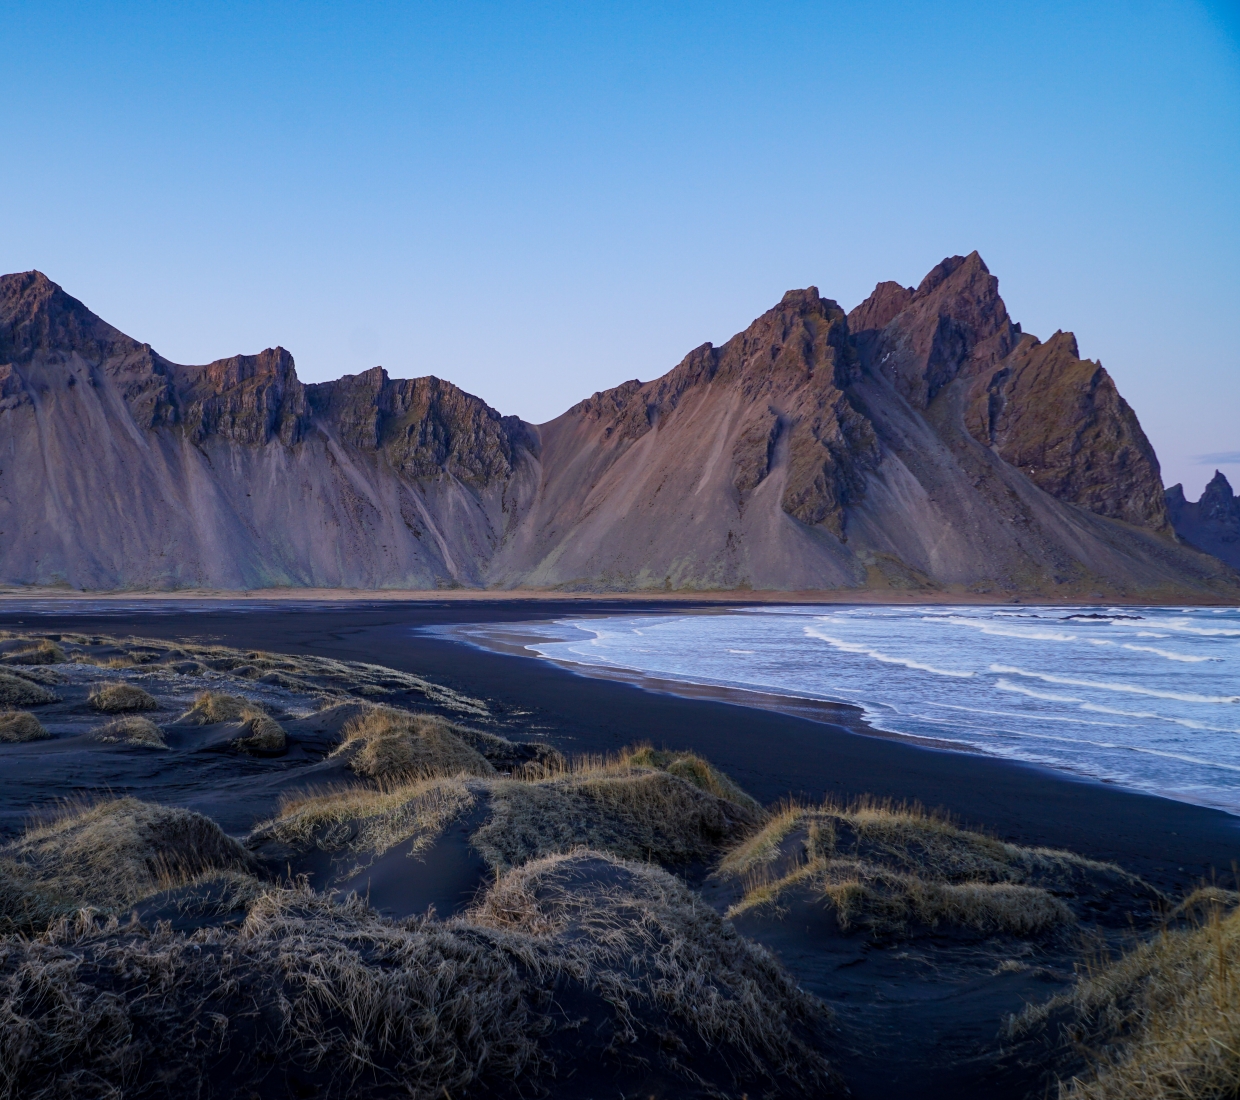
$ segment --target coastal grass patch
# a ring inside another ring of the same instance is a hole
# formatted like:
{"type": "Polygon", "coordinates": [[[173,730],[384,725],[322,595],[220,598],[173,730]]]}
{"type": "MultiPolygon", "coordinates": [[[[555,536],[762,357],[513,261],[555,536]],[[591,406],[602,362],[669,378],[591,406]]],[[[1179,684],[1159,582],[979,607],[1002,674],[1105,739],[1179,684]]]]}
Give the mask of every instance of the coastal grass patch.
{"type": "Polygon", "coordinates": [[[612,1006],[616,1015],[613,1045],[638,1042],[644,1032],[681,1030],[697,1038],[717,1058],[722,1050],[760,1069],[768,1080],[821,1095],[832,1093],[837,1082],[826,1057],[797,1034],[802,1026],[829,1022],[830,1013],[819,1001],[802,991],[764,948],[741,937],[732,926],[676,878],[658,867],[580,848],[570,853],[546,856],[507,872],[461,920],[549,945],[558,968],[612,1006]]]}
{"type": "Polygon", "coordinates": [[[943,925],[1029,936],[1072,924],[1078,917],[1064,898],[1104,889],[1152,907],[1157,901],[1157,892],[1120,868],[1061,851],[1013,845],[955,824],[948,817],[911,806],[864,798],[846,806],[829,803],[810,807],[788,802],[774,810],[764,827],[724,856],[718,871],[720,877],[740,884],[743,896],[729,910],[734,915],[765,907],[778,909],[795,889],[828,903],[843,931],[859,927],[878,935],[900,934],[911,925],[943,925]]]}
{"type": "Polygon", "coordinates": [[[1073,989],[1010,1019],[1007,1032],[1013,1038],[1054,1029],[1070,1049],[1085,1054],[1085,1066],[1057,1083],[1060,1100],[1223,1100],[1240,1094],[1240,913],[1237,894],[1211,888],[1194,893],[1171,914],[1171,922],[1153,937],[1117,959],[1098,959],[1085,966],[1073,989]]]}
{"type": "Polygon", "coordinates": [[[283,798],[277,816],[257,826],[246,842],[256,848],[270,841],[303,852],[315,847],[328,851],[347,849],[379,855],[398,844],[409,842],[412,853],[430,846],[445,826],[474,806],[477,796],[462,779],[435,778],[377,788],[354,786],[300,793],[283,798]]]}
{"type": "Polygon", "coordinates": [[[0,742],[16,743],[46,739],[51,736],[35,715],[25,711],[9,710],[0,712],[0,742]]]}
{"type": "Polygon", "coordinates": [[[17,708],[52,704],[59,701],[59,697],[51,690],[22,676],[0,669],[0,707],[17,708]]]}
{"type": "Polygon", "coordinates": [[[205,1082],[215,1096],[313,1092],[327,1099],[526,1094],[560,1078],[562,1056],[604,1064],[628,1094],[656,1069],[679,1095],[843,1095],[821,1047],[829,1010],[799,988],[766,950],[752,944],[669,874],[597,853],[581,852],[540,861],[501,878],[476,909],[451,921],[383,919],[355,895],[332,899],[305,887],[268,887],[251,898],[241,924],[203,927],[189,936],[159,924],[151,930],[81,911],[56,918],[41,936],[0,938],[0,1098],[77,1095],[88,1081],[92,1095],[198,1094],[205,1082]]]}
{"type": "Polygon", "coordinates": [[[181,724],[200,725],[210,725],[227,722],[240,721],[244,713],[253,709],[253,704],[243,697],[207,690],[199,693],[195,698],[193,705],[176,720],[181,724]]]}
{"type": "Polygon", "coordinates": [[[257,871],[257,860],[237,841],[226,835],[214,821],[193,811],[125,798],[82,804],[67,804],[43,821],[32,824],[20,837],[0,848],[0,859],[19,866],[28,879],[56,894],[76,898],[80,904],[111,911],[160,890],[208,872],[230,870],[257,871]]]}
{"type": "Polygon", "coordinates": [[[98,685],[90,692],[89,703],[94,709],[103,713],[130,713],[158,710],[159,704],[155,698],[143,689],[135,685],[123,683],[98,685]]]}
{"type": "Polygon", "coordinates": [[[160,729],[152,720],[139,715],[125,715],[109,722],[92,733],[97,740],[106,743],[120,743],[136,747],[163,749],[169,748],[160,729]]]}
{"type": "Polygon", "coordinates": [[[14,935],[31,935],[42,933],[53,920],[79,908],[75,897],[57,890],[54,886],[39,881],[29,870],[18,863],[0,856],[0,937],[14,935]]]}
{"type": "Polygon", "coordinates": [[[628,858],[670,865],[710,859],[760,825],[765,816],[761,806],[705,762],[688,754],[658,754],[646,746],[611,757],[581,757],[565,762],[561,769],[541,765],[520,777],[490,782],[491,813],[487,821],[470,839],[490,864],[501,871],[535,859],[585,846],[628,858]]]}
{"type": "Polygon", "coordinates": [[[388,783],[458,775],[493,776],[496,770],[480,752],[456,734],[456,725],[438,716],[411,712],[385,706],[375,706],[346,724],[343,730],[343,742],[334,754],[345,758],[351,770],[367,779],[388,783]]]}
{"type": "Polygon", "coordinates": [[[248,754],[258,756],[275,756],[286,752],[288,742],[286,732],[282,726],[266,713],[255,708],[247,707],[240,712],[239,719],[243,723],[244,735],[233,742],[235,747],[248,754]]]}
{"type": "Polygon", "coordinates": [[[58,921],[40,938],[0,940],[0,1098],[82,1095],[85,1081],[92,1096],[199,1095],[205,1086],[216,1096],[301,1095],[309,1078],[315,1095],[334,1099],[404,1095],[429,1098],[457,1095],[482,1080],[521,1081],[541,1067],[537,1038],[547,1025],[527,1004],[528,985],[515,961],[487,937],[434,925],[399,924],[383,920],[355,897],[339,902],[302,890],[272,890],[255,899],[240,929],[205,929],[193,937],[102,922],[85,914],[58,921]],[[221,1063],[220,1049],[234,1052],[221,1063]]]}
{"type": "Polygon", "coordinates": [[[18,648],[9,649],[0,656],[0,661],[6,664],[38,666],[67,663],[68,659],[63,648],[50,638],[25,640],[18,648]]]}

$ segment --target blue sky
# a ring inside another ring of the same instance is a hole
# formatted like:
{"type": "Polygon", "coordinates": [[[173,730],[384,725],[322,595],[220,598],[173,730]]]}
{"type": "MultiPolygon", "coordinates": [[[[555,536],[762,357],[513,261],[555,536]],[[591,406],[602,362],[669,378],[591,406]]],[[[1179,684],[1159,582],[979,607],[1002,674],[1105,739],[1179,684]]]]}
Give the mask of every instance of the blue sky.
{"type": "Polygon", "coordinates": [[[1240,11],[1233,3],[789,3],[774,4],[4,3],[0,269],[41,269],[107,319],[176,361],[197,362],[277,344],[290,348],[308,382],[381,365],[398,377],[435,373],[528,420],[544,421],[599,388],[663,373],[703,340],[722,342],[793,288],[812,284],[850,309],[882,278],[914,283],[945,255],[981,250],[1016,320],[1043,339],[1059,328],[1075,330],[1084,355],[1104,361],[1152,437],[1168,484],[1181,480],[1194,498],[1220,458],[1234,485],[1240,480],[1240,11]]]}

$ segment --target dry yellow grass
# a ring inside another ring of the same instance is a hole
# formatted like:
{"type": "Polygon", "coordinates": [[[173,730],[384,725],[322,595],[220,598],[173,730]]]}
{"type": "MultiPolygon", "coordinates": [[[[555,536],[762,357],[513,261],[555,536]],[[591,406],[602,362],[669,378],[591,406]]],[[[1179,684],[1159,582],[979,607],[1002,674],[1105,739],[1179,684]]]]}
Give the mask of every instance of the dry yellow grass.
{"type": "Polygon", "coordinates": [[[357,787],[299,794],[284,799],[278,817],[255,828],[249,843],[257,845],[269,839],[302,851],[316,846],[328,851],[347,849],[379,855],[398,844],[409,841],[411,853],[427,848],[449,822],[474,806],[477,797],[462,780],[437,778],[376,789],[357,787]]]}
{"type": "Polygon", "coordinates": [[[25,742],[47,738],[51,736],[35,716],[27,712],[17,711],[0,711],[0,742],[25,742]]]}
{"type": "Polygon", "coordinates": [[[244,752],[262,756],[278,755],[287,749],[287,735],[282,726],[264,712],[248,708],[241,712],[240,719],[244,724],[245,735],[234,742],[235,746],[244,752]]]}
{"type": "Polygon", "coordinates": [[[1179,909],[1194,918],[1188,927],[1168,928],[1116,961],[1098,963],[1087,969],[1071,992],[1029,1009],[1010,1023],[1010,1033],[1018,1035],[1050,1026],[1067,1016],[1066,1037],[1079,1049],[1091,1051],[1089,1070],[1059,1083],[1060,1100],[1230,1100],[1240,1094],[1240,910],[1235,909],[1236,894],[1211,889],[1194,895],[1179,909]]]}
{"type": "Polygon", "coordinates": [[[731,913],[780,904],[783,897],[794,887],[806,887],[831,904],[841,928],[861,926],[879,933],[899,932],[912,922],[933,926],[941,923],[1028,936],[1075,920],[1072,911],[1051,891],[1061,892],[1096,876],[1140,884],[1120,869],[1060,851],[1022,848],[955,825],[949,820],[914,807],[864,800],[847,807],[826,804],[817,808],[787,804],[774,813],[764,828],[728,853],[718,869],[722,877],[742,882],[744,894],[731,913]]]}
{"type": "Polygon", "coordinates": [[[5,653],[2,660],[6,663],[21,665],[44,665],[66,663],[68,659],[63,649],[51,639],[30,639],[28,643],[5,653]]]}
{"type": "Polygon", "coordinates": [[[441,776],[467,775],[492,776],[496,770],[481,754],[456,735],[453,724],[437,716],[421,714],[381,706],[372,708],[345,726],[343,742],[334,755],[344,756],[355,773],[369,779],[390,783],[441,776]]]}
{"type": "Polygon", "coordinates": [[[236,841],[226,835],[212,820],[191,811],[123,798],[82,806],[68,806],[56,816],[27,830],[22,836],[0,849],[0,858],[19,866],[28,877],[43,888],[103,909],[115,909],[191,877],[215,870],[253,870],[256,860],[236,841]]]}
{"type": "Polygon", "coordinates": [[[143,689],[135,685],[120,683],[103,685],[97,685],[91,692],[90,703],[93,708],[104,713],[127,713],[158,710],[158,701],[143,689]]]}
{"type": "Polygon", "coordinates": [[[519,777],[490,783],[491,816],[474,835],[471,841],[492,865],[505,870],[530,860],[584,846],[626,857],[673,865],[714,857],[718,851],[753,830],[765,816],[756,802],[700,758],[687,754],[660,753],[645,746],[609,758],[583,757],[568,761],[559,769],[542,765],[518,773],[519,777]]]}
{"type": "Polygon", "coordinates": [[[58,696],[48,689],[21,676],[0,670],[0,706],[9,707],[26,707],[50,704],[58,701],[58,696]]]}
{"type": "Polygon", "coordinates": [[[53,887],[39,882],[29,871],[13,861],[0,857],[0,936],[17,934],[28,935],[43,932],[52,920],[78,908],[80,902],[71,895],[59,892],[53,887]]]}
{"type": "Polygon", "coordinates": [[[136,715],[129,715],[115,719],[94,731],[94,737],[103,742],[122,743],[137,747],[144,747],[164,749],[168,747],[158,726],[149,719],[136,715]]]}
{"type": "Polygon", "coordinates": [[[651,865],[622,860],[608,854],[583,850],[541,858],[505,874],[463,921],[552,943],[558,967],[616,1008],[619,1042],[634,1042],[652,1013],[665,1013],[715,1049],[724,1044],[796,1086],[823,1089],[835,1082],[826,1059],[795,1036],[794,1026],[827,1017],[824,1006],[798,988],[765,949],[747,940],[675,877],[651,865]]]}
{"type": "Polygon", "coordinates": [[[0,1100],[29,1100],[65,1096],[199,1095],[226,1050],[228,1069],[243,1076],[224,1091],[235,1096],[302,1094],[306,1076],[321,1082],[314,1095],[354,1100],[395,1094],[421,1100],[458,1095],[484,1077],[514,1082],[530,1077],[541,1064],[537,1038],[548,1026],[527,1004],[528,984],[511,956],[485,936],[442,926],[384,921],[355,897],[338,903],[304,889],[266,892],[251,905],[243,928],[205,930],[193,938],[156,931],[153,935],[80,915],[60,920],[38,939],[0,939],[0,1100]],[[254,1075],[253,1088],[241,1088],[247,1072],[254,1075]]]}
{"type": "Polygon", "coordinates": [[[253,705],[244,698],[211,691],[202,691],[195,699],[194,706],[177,719],[178,723],[201,725],[208,725],[226,722],[239,721],[245,711],[253,709],[253,705]]]}

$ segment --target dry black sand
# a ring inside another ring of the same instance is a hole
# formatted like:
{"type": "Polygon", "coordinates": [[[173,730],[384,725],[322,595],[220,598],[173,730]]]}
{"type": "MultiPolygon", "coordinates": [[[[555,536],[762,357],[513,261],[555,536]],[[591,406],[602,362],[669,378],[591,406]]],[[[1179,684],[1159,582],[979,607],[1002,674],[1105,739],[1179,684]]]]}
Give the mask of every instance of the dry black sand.
{"type": "MultiPolygon", "coordinates": [[[[372,662],[408,671],[486,701],[496,716],[526,736],[548,741],[565,752],[609,752],[638,741],[701,753],[765,803],[790,795],[813,799],[871,794],[948,810],[961,822],[1023,845],[1064,848],[1121,865],[1174,897],[1206,878],[1233,885],[1233,866],[1240,857],[1240,818],[986,756],[937,750],[866,734],[857,718],[853,728],[730,703],[661,693],[620,682],[589,678],[539,660],[488,652],[414,628],[465,622],[514,622],[587,614],[674,610],[666,603],[476,602],[242,606],[90,608],[69,604],[35,613],[0,608],[0,628],[182,638],[240,647],[372,662]]],[[[1061,989],[1069,974],[1046,968],[996,979],[972,948],[943,940],[911,952],[871,951],[791,922],[741,920],[741,930],[773,947],[802,984],[833,1004],[871,1040],[841,1067],[859,1097],[1017,1096],[1036,1075],[973,1054],[993,1048],[1000,1016],[1061,989]]],[[[267,814],[293,772],[251,782],[234,777],[217,792],[145,788],[145,797],[193,805],[239,833],[267,814]]],[[[0,821],[10,834],[31,804],[70,794],[18,769],[0,777],[0,821]]],[[[94,776],[79,773],[71,782],[84,790],[98,785],[94,776]]],[[[133,793],[144,796],[143,778],[133,775],[133,793]]]]}

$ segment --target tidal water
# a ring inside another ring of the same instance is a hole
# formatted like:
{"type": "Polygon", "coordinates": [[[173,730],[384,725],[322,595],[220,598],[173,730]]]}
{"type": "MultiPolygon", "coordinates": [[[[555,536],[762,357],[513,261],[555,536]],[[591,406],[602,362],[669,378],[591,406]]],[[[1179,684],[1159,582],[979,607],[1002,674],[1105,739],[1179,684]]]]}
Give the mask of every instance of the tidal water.
{"type": "Polygon", "coordinates": [[[869,724],[885,732],[1039,764],[1240,814],[1240,609],[986,607],[864,607],[745,609],[714,613],[568,618],[552,623],[522,624],[522,644],[528,652],[598,674],[617,671],[701,685],[751,689],[795,699],[827,700],[860,706],[869,724]]]}

